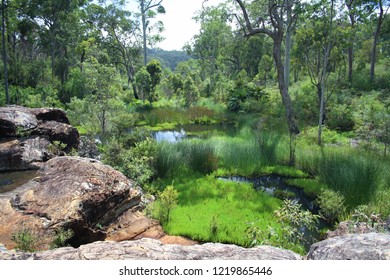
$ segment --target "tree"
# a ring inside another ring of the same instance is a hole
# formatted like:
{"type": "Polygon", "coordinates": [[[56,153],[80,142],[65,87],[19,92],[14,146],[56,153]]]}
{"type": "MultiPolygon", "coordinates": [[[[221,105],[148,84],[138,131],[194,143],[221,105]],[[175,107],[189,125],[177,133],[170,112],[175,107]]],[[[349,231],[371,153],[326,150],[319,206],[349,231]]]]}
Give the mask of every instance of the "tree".
{"type": "Polygon", "coordinates": [[[161,67],[160,62],[159,60],[154,59],[150,61],[149,61],[147,65],[146,64],[146,69],[150,75],[151,81],[151,86],[150,84],[151,91],[149,95],[149,101],[151,104],[154,98],[155,98],[155,94],[156,86],[160,83],[163,71],[161,67]]]}
{"type": "Polygon", "coordinates": [[[273,56],[276,66],[279,88],[286,114],[286,118],[291,138],[290,153],[290,163],[292,166],[295,162],[295,155],[294,142],[295,135],[299,134],[299,130],[295,116],[293,107],[286,82],[285,75],[285,69],[282,58],[282,45],[284,40],[285,26],[283,19],[286,14],[286,1],[269,0],[267,5],[263,7],[267,10],[261,14],[257,14],[257,20],[252,22],[248,13],[247,9],[242,0],[234,0],[239,6],[242,12],[243,21],[239,19],[246,36],[253,36],[257,34],[264,34],[270,37],[273,41],[273,56]]]}
{"type": "Polygon", "coordinates": [[[223,52],[231,45],[233,38],[231,27],[227,23],[227,11],[225,5],[219,5],[221,6],[204,8],[195,18],[196,21],[200,22],[201,27],[200,28],[199,34],[195,35],[193,39],[193,45],[191,49],[186,51],[197,59],[201,67],[201,75],[203,80],[207,79],[209,83],[207,95],[210,95],[214,86],[219,72],[223,66],[224,62],[229,59],[229,54],[223,52]]]}
{"type": "Polygon", "coordinates": [[[135,75],[135,84],[138,90],[140,96],[144,103],[147,98],[150,100],[152,79],[149,72],[147,71],[146,67],[142,67],[135,75]]]}
{"type": "Polygon", "coordinates": [[[372,45],[371,56],[370,77],[370,81],[373,82],[374,80],[375,72],[375,68],[377,56],[377,46],[379,42],[381,29],[383,23],[388,11],[390,7],[390,5],[389,1],[385,0],[375,0],[377,1],[372,1],[375,5],[379,11],[379,15],[378,13],[376,28],[374,32],[374,37],[372,45]],[[384,6],[388,4],[387,8],[384,6]]]}
{"type": "Polygon", "coordinates": [[[160,198],[159,198],[161,206],[162,214],[162,222],[167,223],[169,222],[172,209],[177,206],[178,198],[179,195],[177,190],[175,189],[173,185],[171,185],[166,187],[164,191],[160,194],[160,198]]]}
{"type": "Polygon", "coordinates": [[[3,56],[4,76],[4,84],[6,99],[6,104],[10,104],[10,100],[8,86],[8,65],[6,47],[5,38],[6,34],[5,30],[6,26],[5,23],[6,11],[6,5],[5,0],[2,0],[2,8],[1,6],[2,12],[2,48],[3,56]]]}
{"type": "Polygon", "coordinates": [[[140,44],[140,35],[137,23],[131,18],[132,14],[128,11],[124,10],[124,1],[117,0],[105,7],[92,4],[91,7],[91,18],[93,18],[100,29],[100,39],[107,52],[110,56],[111,61],[116,65],[124,66],[127,76],[128,86],[132,85],[134,97],[135,99],[139,99],[137,92],[137,88],[134,79],[136,68],[136,64],[139,57],[141,47],[140,44]]]}
{"type": "Polygon", "coordinates": [[[185,100],[185,105],[186,107],[190,107],[193,104],[198,101],[199,97],[199,91],[191,77],[187,77],[187,78],[184,82],[182,93],[183,93],[185,100]]]}
{"type": "MultiPolygon", "coordinates": [[[[33,22],[39,30],[40,43],[42,48],[48,53],[51,59],[51,65],[52,73],[60,79],[61,85],[64,85],[68,78],[70,68],[73,63],[70,51],[74,50],[74,46],[78,44],[80,36],[79,27],[81,27],[80,20],[80,8],[87,4],[87,0],[60,0],[56,1],[36,0],[20,0],[17,2],[19,11],[19,18],[26,19],[33,22]]],[[[69,97],[65,96],[60,96],[63,102],[69,101],[69,97]]]]}
{"type": "MultiPolygon", "coordinates": [[[[149,26],[149,31],[151,28],[150,23],[148,19],[155,17],[156,13],[165,13],[165,8],[160,4],[164,1],[162,0],[137,0],[140,6],[139,5],[141,16],[142,29],[143,41],[143,48],[144,64],[146,67],[147,61],[147,45],[148,37],[147,30],[149,26]],[[154,9],[157,8],[156,12],[154,9]]],[[[163,26],[162,22],[158,22],[158,29],[161,33],[163,26]]],[[[160,36],[153,39],[157,41],[161,40],[160,36]]]]}

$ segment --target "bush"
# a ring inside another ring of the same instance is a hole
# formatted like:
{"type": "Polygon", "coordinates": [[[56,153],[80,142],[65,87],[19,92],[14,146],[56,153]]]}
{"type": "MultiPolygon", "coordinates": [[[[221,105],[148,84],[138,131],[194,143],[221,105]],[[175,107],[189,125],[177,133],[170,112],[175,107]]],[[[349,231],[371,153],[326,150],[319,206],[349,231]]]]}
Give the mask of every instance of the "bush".
{"type": "Polygon", "coordinates": [[[346,210],[345,205],[345,200],[343,196],[339,193],[328,189],[324,189],[317,198],[317,202],[320,208],[319,212],[322,217],[331,224],[334,225],[335,223],[340,221],[340,217],[344,214],[346,210]]]}
{"type": "Polygon", "coordinates": [[[16,249],[27,252],[32,252],[36,251],[37,247],[38,237],[29,229],[24,228],[12,234],[11,240],[16,244],[16,249]]]}
{"type": "Polygon", "coordinates": [[[74,233],[71,229],[68,229],[66,230],[62,228],[58,228],[54,233],[53,239],[51,245],[50,244],[50,249],[52,249],[69,246],[67,243],[68,240],[73,237],[74,233]]]}

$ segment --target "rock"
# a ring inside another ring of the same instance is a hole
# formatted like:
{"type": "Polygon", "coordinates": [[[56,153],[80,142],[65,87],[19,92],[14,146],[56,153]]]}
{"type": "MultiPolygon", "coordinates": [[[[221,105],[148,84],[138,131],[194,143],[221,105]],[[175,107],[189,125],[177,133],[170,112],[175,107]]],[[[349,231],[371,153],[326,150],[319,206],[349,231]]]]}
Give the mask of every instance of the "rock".
{"type": "Polygon", "coordinates": [[[164,245],[161,241],[150,239],[140,239],[142,240],[117,242],[97,242],[81,246],[77,249],[73,248],[62,248],[54,250],[34,253],[30,253],[14,252],[10,251],[6,252],[0,252],[0,259],[4,260],[19,259],[54,260],[216,260],[302,260],[301,256],[291,251],[281,249],[269,246],[261,246],[253,248],[244,248],[234,245],[209,243],[201,245],[186,246],[174,245],[164,245]]]}
{"type": "Polygon", "coordinates": [[[46,122],[47,121],[55,121],[60,123],[69,124],[71,123],[69,121],[64,110],[56,108],[35,108],[29,110],[31,113],[35,115],[38,120],[46,122]]]}
{"type": "Polygon", "coordinates": [[[0,139],[6,137],[15,137],[19,134],[26,133],[37,127],[38,123],[37,119],[34,115],[30,113],[29,109],[23,107],[17,106],[12,106],[8,107],[4,107],[0,108],[0,139]]]}
{"type": "Polygon", "coordinates": [[[73,149],[77,149],[79,144],[79,135],[77,130],[69,125],[69,121],[64,111],[60,109],[48,108],[31,109],[19,106],[0,107],[0,172],[14,171],[39,168],[40,163],[44,162],[57,155],[57,153],[50,150],[50,144],[57,140],[67,145],[64,151],[68,152],[73,149]]]}
{"type": "Polygon", "coordinates": [[[19,188],[19,192],[11,197],[0,198],[0,242],[12,247],[11,234],[24,228],[33,229],[34,233],[42,237],[40,247],[44,248],[49,242],[53,230],[60,228],[73,229],[74,235],[69,241],[70,245],[77,246],[99,240],[126,240],[150,236],[160,238],[163,234],[162,229],[158,223],[145,217],[140,211],[144,207],[142,190],[132,181],[128,179],[121,173],[108,166],[104,165],[98,161],[84,158],[63,156],[52,159],[43,164],[39,172],[39,176],[19,188]]]}
{"type": "Polygon", "coordinates": [[[73,149],[77,149],[79,144],[79,135],[77,129],[76,129],[69,125],[64,123],[60,123],[55,121],[48,121],[43,123],[38,126],[34,133],[43,137],[47,137],[50,142],[58,141],[62,143],[66,144],[65,151],[69,152],[73,149]]]}
{"type": "Polygon", "coordinates": [[[94,159],[100,160],[101,156],[101,154],[97,146],[96,140],[85,136],[81,136],[80,139],[80,141],[78,149],[78,155],[81,157],[93,158],[94,159]]]}
{"type": "Polygon", "coordinates": [[[315,260],[390,260],[390,234],[368,233],[366,234],[349,234],[332,238],[316,243],[312,245],[306,259],[315,260]]]}
{"type": "Polygon", "coordinates": [[[0,143],[0,171],[7,171],[26,170],[39,169],[40,163],[41,163],[51,158],[47,149],[50,144],[48,140],[38,137],[34,137],[29,139],[21,140],[12,140],[5,142],[0,143]]]}

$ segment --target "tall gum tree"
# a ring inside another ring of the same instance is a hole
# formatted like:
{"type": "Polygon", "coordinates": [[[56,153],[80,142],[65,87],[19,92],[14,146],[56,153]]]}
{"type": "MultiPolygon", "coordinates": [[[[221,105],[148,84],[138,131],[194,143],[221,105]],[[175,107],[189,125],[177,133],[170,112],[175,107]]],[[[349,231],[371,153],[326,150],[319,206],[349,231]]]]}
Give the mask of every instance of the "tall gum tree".
{"type": "Polygon", "coordinates": [[[135,77],[137,60],[140,54],[141,48],[141,42],[140,31],[136,22],[132,20],[132,14],[128,11],[124,10],[124,1],[115,1],[111,4],[103,7],[94,4],[94,13],[98,15],[96,21],[98,25],[101,29],[100,34],[101,41],[110,57],[112,63],[116,65],[121,65],[125,69],[127,76],[128,86],[132,86],[134,97],[135,99],[139,99],[134,78],[135,77]]]}
{"type": "MultiPolygon", "coordinates": [[[[144,66],[146,66],[147,62],[147,50],[148,34],[147,30],[149,26],[150,22],[149,23],[148,19],[152,18],[156,15],[156,11],[158,13],[165,13],[165,9],[162,5],[163,0],[136,0],[139,4],[139,6],[141,17],[142,32],[143,38],[143,50],[144,66]]],[[[159,31],[161,31],[163,26],[161,22],[159,22],[159,31]]],[[[157,38],[158,41],[161,38],[157,38]]]]}
{"type": "Polygon", "coordinates": [[[375,68],[377,56],[377,48],[380,38],[380,34],[382,25],[389,10],[390,6],[390,1],[388,0],[374,0],[376,1],[371,1],[372,3],[379,12],[378,12],[376,28],[375,28],[373,41],[372,45],[371,56],[370,77],[370,81],[372,82],[374,81],[375,73],[375,68]]]}
{"type": "Polygon", "coordinates": [[[4,71],[4,85],[6,101],[6,104],[10,104],[10,100],[8,86],[8,64],[7,60],[6,43],[5,37],[6,35],[6,30],[5,32],[6,24],[5,25],[6,17],[6,1],[2,0],[1,12],[2,14],[2,48],[4,71]]]}
{"type": "Polygon", "coordinates": [[[286,82],[285,69],[282,56],[283,52],[283,43],[285,39],[285,33],[286,27],[285,20],[287,16],[288,7],[287,3],[291,3],[291,1],[285,1],[271,0],[267,1],[265,14],[259,16],[256,21],[252,21],[247,10],[247,5],[241,0],[234,0],[240,7],[242,14],[243,20],[239,19],[238,20],[245,32],[245,36],[253,36],[257,34],[264,34],[270,37],[273,41],[273,56],[276,67],[279,89],[284,107],[286,112],[286,118],[291,140],[290,143],[290,164],[294,166],[295,160],[295,136],[300,132],[297,124],[291,99],[286,82]]]}

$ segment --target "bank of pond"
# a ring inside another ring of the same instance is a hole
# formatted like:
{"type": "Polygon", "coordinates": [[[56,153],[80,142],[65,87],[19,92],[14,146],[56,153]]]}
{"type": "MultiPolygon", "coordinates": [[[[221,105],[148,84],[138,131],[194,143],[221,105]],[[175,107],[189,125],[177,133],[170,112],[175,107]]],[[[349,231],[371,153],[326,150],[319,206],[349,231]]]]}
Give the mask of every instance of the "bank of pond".
{"type": "Polygon", "coordinates": [[[160,138],[158,142],[157,162],[156,166],[159,179],[152,183],[152,189],[162,192],[167,185],[172,185],[179,192],[177,206],[172,209],[169,220],[163,223],[168,234],[185,236],[203,242],[209,241],[238,244],[244,246],[267,244],[284,247],[302,253],[309,244],[323,237],[325,231],[333,229],[338,221],[351,218],[355,210],[363,205],[366,213],[379,213],[386,218],[390,213],[390,186],[389,161],[378,155],[346,146],[339,146],[318,147],[297,142],[295,167],[288,166],[289,146],[289,139],[285,136],[266,131],[255,133],[247,128],[232,136],[188,137],[184,130],[166,132],[170,134],[179,133],[181,137],[168,139],[160,138]]]}

